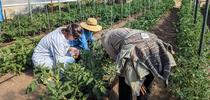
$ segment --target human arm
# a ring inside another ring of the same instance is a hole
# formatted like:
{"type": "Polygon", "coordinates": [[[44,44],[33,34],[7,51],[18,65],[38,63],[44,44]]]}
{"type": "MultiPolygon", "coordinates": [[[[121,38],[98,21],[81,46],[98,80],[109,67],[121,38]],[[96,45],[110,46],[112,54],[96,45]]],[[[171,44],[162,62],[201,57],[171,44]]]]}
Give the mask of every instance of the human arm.
{"type": "Polygon", "coordinates": [[[84,34],[81,34],[80,38],[79,36],[80,46],[80,47],[84,49],[85,50],[90,50],[88,46],[87,40],[84,34]]]}

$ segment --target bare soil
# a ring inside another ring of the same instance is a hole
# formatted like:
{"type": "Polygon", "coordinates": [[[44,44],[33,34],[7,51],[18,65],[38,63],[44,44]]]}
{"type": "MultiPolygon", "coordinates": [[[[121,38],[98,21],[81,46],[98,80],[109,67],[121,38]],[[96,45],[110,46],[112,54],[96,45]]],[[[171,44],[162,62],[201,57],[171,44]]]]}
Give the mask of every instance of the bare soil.
{"type": "MultiPolygon", "coordinates": [[[[111,29],[119,28],[125,26],[127,23],[135,21],[137,18],[143,15],[140,11],[139,13],[134,14],[129,16],[128,17],[118,21],[119,22],[114,23],[110,28],[111,29]]],[[[94,34],[95,39],[98,40],[101,38],[101,34],[94,34]]]]}
{"type": "MultiPolygon", "coordinates": [[[[175,46],[176,34],[177,33],[175,23],[179,22],[178,21],[178,17],[177,12],[179,11],[178,8],[173,8],[162,16],[159,21],[150,31],[151,32],[155,34],[161,39],[166,42],[171,44],[171,45],[175,46]]],[[[151,87],[151,93],[148,99],[151,100],[174,100],[176,99],[171,93],[170,95],[169,89],[165,86],[163,81],[155,79],[151,87]]],[[[114,84],[110,93],[110,100],[118,100],[118,95],[119,95],[117,91],[118,91],[119,86],[119,82],[115,82],[118,80],[115,80],[114,84]]]]}
{"type": "Polygon", "coordinates": [[[113,28],[119,28],[124,26],[129,22],[133,22],[134,21],[139,17],[143,15],[142,13],[138,13],[131,15],[128,17],[124,19],[119,21],[112,26],[110,27],[113,28]]]}
{"type": "MultiPolygon", "coordinates": [[[[33,81],[33,78],[32,71],[31,70],[24,72],[19,75],[15,75],[11,73],[5,75],[1,77],[0,78],[0,100],[37,100],[39,97],[39,93],[38,91],[34,93],[29,95],[25,94],[25,91],[28,85],[33,81]]],[[[117,28],[122,27],[127,23],[133,21],[137,18],[142,15],[142,13],[138,13],[130,16],[129,17],[119,21],[110,28],[117,28]]],[[[8,42],[10,43],[5,43],[0,45],[0,48],[13,44],[13,42],[8,42]]],[[[94,36],[99,39],[100,37],[100,35],[94,36]]],[[[43,88],[41,87],[39,87],[42,92],[43,88]]],[[[117,90],[116,88],[115,90],[117,90]]]]}
{"type": "Polygon", "coordinates": [[[29,96],[31,95],[27,95],[26,96],[25,91],[28,85],[32,82],[33,78],[32,75],[32,71],[28,71],[25,73],[23,73],[19,75],[14,75],[16,74],[9,73],[4,76],[0,78],[0,100],[34,100],[38,99],[36,94],[29,96]]]}
{"type": "MultiPolygon", "coordinates": [[[[176,35],[177,31],[176,29],[176,25],[174,24],[178,23],[179,19],[178,21],[178,14],[177,14],[179,10],[180,9],[174,8],[173,8],[163,16],[162,17],[156,25],[157,26],[155,26],[151,29],[151,33],[152,32],[158,36],[159,38],[168,43],[169,43],[175,47],[176,35]]],[[[164,85],[163,81],[159,80],[155,80],[153,85],[152,88],[152,92],[150,98],[150,100],[175,100],[176,98],[171,94],[170,93],[168,88],[164,85]]]]}
{"type": "Polygon", "coordinates": [[[15,43],[14,41],[6,43],[1,43],[0,45],[0,49],[1,48],[11,45],[15,43]]]}
{"type": "Polygon", "coordinates": [[[158,37],[159,38],[164,41],[168,43],[169,43],[175,47],[176,35],[177,32],[176,25],[175,25],[178,21],[178,16],[177,12],[180,10],[176,8],[174,8],[172,9],[160,18],[159,22],[149,31],[157,35],[158,37]]]}
{"type": "MultiPolygon", "coordinates": [[[[14,75],[12,74],[8,74],[0,78],[0,100],[37,100],[38,98],[38,93],[37,92],[31,95],[27,95],[26,96],[25,91],[27,87],[32,81],[33,80],[32,71],[28,71],[24,73],[23,73],[20,75],[12,77],[14,75]]],[[[176,29],[174,25],[178,20],[177,14],[178,10],[174,8],[175,9],[172,9],[168,12],[162,17],[161,18],[157,25],[154,26],[151,31],[155,34],[158,35],[159,38],[165,41],[174,45],[176,37],[176,29]]],[[[169,93],[167,88],[164,85],[163,87],[163,82],[157,80],[153,83],[152,88],[152,95],[150,96],[150,100],[174,100],[175,98],[169,93]]],[[[118,23],[113,25],[112,28],[116,28],[124,26],[127,22],[135,21],[136,18],[142,15],[141,13],[137,13],[139,14],[135,14],[123,20],[118,22],[118,23]]],[[[110,96],[110,100],[117,100],[118,92],[118,82],[115,82],[112,89],[111,88],[110,96]]],[[[100,38],[100,37],[101,36],[97,37],[100,38]]]]}

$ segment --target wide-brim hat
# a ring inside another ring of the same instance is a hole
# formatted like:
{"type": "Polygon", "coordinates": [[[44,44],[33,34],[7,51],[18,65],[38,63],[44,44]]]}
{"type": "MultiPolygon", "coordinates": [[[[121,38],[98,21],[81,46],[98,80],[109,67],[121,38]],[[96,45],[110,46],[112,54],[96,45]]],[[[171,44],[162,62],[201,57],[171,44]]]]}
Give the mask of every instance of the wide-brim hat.
{"type": "Polygon", "coordinates": [[[97,20],[94,18],[88,18],[87,22],[82,22],[81,21],[80,26],[85,29],[93,32],[97,32],[101,30],[102,30],[102,26],[98,25],[97,20]]]}

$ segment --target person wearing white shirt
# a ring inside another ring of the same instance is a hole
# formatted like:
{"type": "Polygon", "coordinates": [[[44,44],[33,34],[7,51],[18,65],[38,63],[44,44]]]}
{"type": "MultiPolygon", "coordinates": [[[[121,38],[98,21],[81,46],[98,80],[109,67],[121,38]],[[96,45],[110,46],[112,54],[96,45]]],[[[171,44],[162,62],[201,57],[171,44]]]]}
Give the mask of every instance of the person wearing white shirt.
{"type": "Polygon", "coordinates": [[[57,63],[61,63],[65,64],[70,63],[74,63],[75,61],[74,57],[77,58],[75,57],[79,56],[79,50],[73,47],[70,47],[68,41],[71,40],[77,39],[82,34],[82,30],[79,24],[72,24],[70,25],[69,25],[65,28],[61,27],[49,33],[40,40],[40,41],[34,50],[32,57],[32,60],[35,67],[41,66],[49,68],[51,68],[55,67],[57,63]]]}

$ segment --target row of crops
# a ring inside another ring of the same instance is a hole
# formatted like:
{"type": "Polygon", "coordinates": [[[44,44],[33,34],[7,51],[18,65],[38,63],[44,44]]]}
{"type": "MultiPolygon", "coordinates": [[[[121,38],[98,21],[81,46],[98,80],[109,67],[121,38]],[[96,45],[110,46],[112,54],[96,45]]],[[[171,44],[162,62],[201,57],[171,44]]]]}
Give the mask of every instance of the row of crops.
{"type": "MultiPolygon", "coordinates": [[[[41,93],[41,97],[46,99],[53,99],[57,98],[61,99],[65,99],[69,98],[73,100],[84,100],[88,99],[92,100],[93,98],[91,97],[97,97],[97,99],[101,100],[104,96],[108,96],[109,87],[115,77],[114,63],[109,59],[106,58],[108,57],[102,49],[101,45],[95,45],[93,50],[92,51],[88,53],[84,53],[82,58],[86,58],[77,64],[72,64],[66,69],[64,76],[60,77],[59,75],[60,69],[56,69],[56,71],[47,71],[43,69],[36,70],[42,73],[36,74],[35,73],[36,79],[30,86],[27,91],[28,92],[34,91],[38,84],[44,84],[47,88],[47,90],[41,93]],[[49,77],[50,75],[53,81],[54,82],[50,82],[46,81],[49,77]]],[[[160,3],[156,8],[152,8],[144,13],[144,15],[138,18],[137,21],[129,23],[125,26],[129,27],[141,29],[146,29],[150,28],[155,24],[162,14],[170,9],[173,5],[173,1],[169,0],[163,0],[164,3],[160,3]],[[138,24],[138,25],[142,24],[145,26],[133,27],[134,24],[138,24]],[[151,14],[155,12],[157,13],[153,14],[151,14]],[[149,15],[150,17],[147,16],[149,15]]],[[[95,43],[98,44],[98,42],[95,43]]]]}
{"type": "MultiPolygon", "coordinates": [[[[75,99],[79,100],[83,99],[84,100],[88,99],[92,100],[93,98],[91,97],[97,97],[97,99],[101,100],[104,96],[108,96],[109,87],[115,77],[114,63],[113,63],[105,53],[102,48],[101,45],[97,45],[98,43],[99,42],[95,42],[94,48],[91,52],[85,53],[83,53],[82,61],[77,64],[72,64],[66,69],[65,70],[64,75],[61,77],[59,76],[60,68],[56,69],[56,71],[47,71],[43,69],[38,69],[34,72],[40,74],[35,74],[36,78],[36,79],[30,86],[27,91],[28,92],[34,91],[37,85],[38,84],[42,84],[46,85],[47,89],[43,94],[42,98],[53,99],[57,98],[61,99],[65,99],[69,98],[73,100],[75,99]],[[50,76],[53,80],[53,83],[51,82],[46,81],[50,76]]],[[[168,0],[163,0],[164,3],[160,3],[156,8],[155,10],[152,6],[150,10],[146,11],[143,16],[139,17],[136,21],[132,23],[128,23],[126,26],[131,27],[135,24],[138,24],[134,27],[140,29],[146,29],[152,27],[157,21],[162,14],[172,8],[173,2],[174,1],[168,0]],[[145,26],[140,26],[143,24],[145,26]],[[148,17],[146,16],[150,16],[150,18],[148,17]]]]}
{"type": "MultiPolygon", "coordinates": [[[[77,22],[86,20],[89,17],[96,17],[99,19],[99,23],[105,28],[109,28],[114,23],[127,17],[131,14],[141,12],[144,14],[135,20],[137,21],[127,23],[126,27],[144,30],[148,30],[152,28],[163,14],[173,6],[173,0],[133,0],[133,2],[129,4],[116,4],[112,5],[98,4],[90,4],[79,6],[71,3],[63,4],[61,11],[55,10],[52,11],[48,8],[44,9],[42,13],[34,13],[31,18],[27,15],[16,16],[13,20],[1,23],[1,28],[4,33],[1,35],[0,39],[1,43],[15,40],[13,44],[0,48],[0,77],[6,73],[11,72],[19,73],[28,67],[32,69],[31,57],[33,49],[43,35],[36,35],[41,33],[53,30],[57,27],[65,25],[72,22],[77,22]]],[[[40,92],[40,99],[60,99],[64,100],[68,99],[75,100],[100,99],[108,95],[107,92],[111,83],[115,77],[114,63],[107,55],[101,46],[100,42],[96,41],[93,46],[93,50],[89,52],[82,51],[82,60],[75,64],[69,64],[63,72],[63,65],[58,64],[56,68],[52,70],[36,68],[34,71],[34,75],[35,79],[25,92],[29,93],[35,91],[38,85],[42,84],[46,86],[46,91],[40,92]]],[[[199,58],[197,55],[197,50],[199,37],[202,18],[200,12],[198,18],[198,22],[195,26],[193,23],[192,9],[190,4],[190,0],[183,0],[183,4],[180,10],[180,23],[177,23],[178,32],[176,45],[178,49],[177,51],[176,58],[178,66],[173,69],[170,89],[180,99],[187,99],[189,100],[202,98],[203,99],[208,99],[209,90],[207,90],[209,81],[206,79],[207,75],[205,71],[205,66],[208,66],[205,58],[199,58]]]]}
{"type": "MultiPolygon", "coordinates": [[[[4,34],[2,34],[1,38],[6,38],[3,40],[7,40],[11,38],[16,40],[13,44],[0,49],[0,67],[0,73],[1,75],[8,72],[16,72],[18,73],[28,67],[32,66],[30,58],[33,51],[34,46],[37,44],[41,36],[35,36],[36,38],[30,36],[30,33],[40,33],[44,31],[46,31],[47,24],[48,24],[45,19],[48,14],[44,13],[34,13],[33,16],[32,20],[34,20],[32,24],[30,21],[30,17],[29,17],[25,15],[21,16],[16,16],[12,21],[1,23],[4,34]],[[22,30],[23,34],[19,31],[17,30],[22,30]],[[33,31],[29,31],[29,29],[33,29],[33,31]],[[45,27],[41,30],[39,30],[43,27],[45,27]],[[39,23],[41,24],[36,24],[39,23]]],[[[156,11],[157,7],[161,4],[162,5],[160,1],[156,1],[154,0],[152,4],[149,3],[145,0],[134,0],[132,3],[128,4],[102,5],[102,4],[97,6],[97,11],[91,9],[93,9],[92,5],[88,6],[83,9],[78,10],[76,6],[70,5],[71,7],[71,11],[66,13],[65,6],[64,7],[62,12],[56,11],[49,13],[50,19],[49,23],[53,28],[51,29],[55,29],[56,27],[64,25],[70,22],[70,21],[85,20],[90,16],[92,16],[96,17],[100,16],[99,23],[105,28],[110,27],[112,23],[119,21],[119,20],[129,16],[129,14],[131,14],[139,12],[145,12],[144,16],[148,16],[147,13],[156,11]],[[80,18],[80,13],[76,13],[78,12],[87,12],[83,14],[85,14],[85,18],[81,17],[80,18]],[[62,17],[63,18],[59,17],[59,13],[63,14],[62,17]],[[62,19],[63,21],[60,20],[62,19]]],[[[69,4],[65,4],[63,5],[68,5],[69,4]]],[[[67,10],[69,8],[67,7],[66,7],[67,10]]]]}
{"type": "Polygon", "coordinates": [[[171,82],[171,91],[177,96],[175,97],[180,97],[177,99],[190,100],[208,100],[210,99],[210,95],[209,86],[210,81],[208,78],[208,74],[207,69],[210,65],[209,61],[206,59],[208,51],[210,48],[207,47],[207,42],[209,42],[210,33],[208,29],[205,35],[206,39],[205,40],[205,47],[203,56],[201,57],[198,56],[198,51],[200,36],[202,23],[202,19],[203,19],[202,15],[199,11],[198,14],[198,19],[196,24],[193,23],[194,19],[193,18],[193,13],[192,15],[193,8],[191,0],[183,0],[179,15],[180,20],[179,22],[181,23],[177,23],[178,32],[176,42],[177,51],[176,55],[177,67],[174,68],[173,71],[171,82]]]}
{"type": "MultiPolygon", "coordinates": [[[[47,91],[43,92],[41,98],[54,99],[58,98],[59,99],[65,99],[69,98],[73,100],[75,99],[79,100],[94,99],[91,97],[95,97],[100,100],[105,96],[108,96],[108,91],[110,87],[109,87],[115,77],[114,63],[113,63],[105,53],[101,46],[98,42],[95,42],[94,48],[91,52],[87,52],[82,54],[82,61],[76,64],[70,64],[68,68],[67,68],[61,78],[59,75],[60,73],[60,66],[55,70],[54,71],[43,69],[39,69],[35,70],[35,73],[36,79],[30,86],[27,91],[28,92],[36,91],[35,90],[38,84],[43,84],[47,87],[47,91]],[[48,80],[49,78],[53,80],[53,82],[49,82],[48,80]]],[[[152,7],[142,16],[137,19],[136,24],[138,23],[139,27],[143,29],[147,29],[148,27],[152,27],[163,13],[171,8],[173,4],[171,0],[164,0],[164,3],[159,4],[156,9],[152,8],[152,7]],[[145,16],[151,16],[153,17],[149,18],[145,16]],[[142,24],[146,25],[143,27],[140,25],[142,24]],[[143,20],[147,20],[148,21],[143,21],[143,20]]],[[[134,24],[136,23],[128,23],[127,26],[129,26],[134,24]]]]}
{"type": "MultiPolygon", "coordinates": [[[[4,34],[2,34],[0,40],[1,42],[5,42],[16,39],[20,37],[31,36],[33,36],[40,33],[41,32],[50,31],[60,26],[65,25],[72,22],[77,22],[82,20],[86,20],[88,17],[92,16],[98,18],[101,25],[105,28],[109,27],[111,24],[130,15],[140,11],[140,10],[144,10],[146,11],[150,9],[151,7],[155,8],[156,6],[160,4],[161,0],[135,0],[131,3],[125,4],[116,4],[112,5],[102,4],[93,4],[95,3],[85,5],[77,6],[79,5],[73,3],[63,4],[62,8],[62,11],[58,10],[59,9],[51,11],[50,8],[52,7],[48,6],[47,6],[43,8],[43,12],[34,12],[31,16],[25,15],[21,16],[17,16],[11,21],[6,21],[0,25],[1,29],[2,31],[3,29],[4,34]]],[[[55,8],[57,8],[56,5],[55,8]]]]}
{"type": "MultiPolygon", "coordinates": [[[[114,23],[134,13],[142,12],[145,14],[142,16],[146,16],[150,13],[154,12],[158,8],[167,8],[171,7],[172,3],[163,3],[159,1],[156,1],[150,4],[144,0],[134,0],[131,4],[111,5],[97,5],[97,11],[93,10],[92,11],[93,7],[87,6],[78,10],[77,6],[71,5],[71,11],[64,10],[69,8],[64,6],[62,12],[54,11],[48,14],[44,13],[38,13],[34,14],[32,19],[26,15],[20,16],[16,16],[12,21],[8,21],[1,24],[2,29],[4,33],[1,37],[2,42],[7,42],[7,40],[11,40],[15,39],[14,43],[8,46],[0,48],[0,77],[6,73],[11,72],[19,73],[27,68],[32,68],[31,56],[34,48],[44,34],[37,36],[31,34],[40,33],[52,30],[59,26],[67,24],[71,22],[79,21],[84,20],[91,16],[100,18],[99,21],[101,25],[105,28],[109,27],[114,23]],[[79,12],[87,12],[82,18],[79,12]],[[50,16],[49,23],[46,22],[47,16],[50,16]],[[57,16],[62,15],[62,18],[57,16]]],[[[102,47],[96,42],[93,51],[89,52],[85,52],[82,54],[83,60],[76,64],[70,65],[64,72],[62,77],[60,77],[60,66],[56,69],[52,70],[42,69],[36,69],[34,71],[36,79],[30,86],[27,90],[27,92],[31,92],[35,90],[37,84],[44,84],[47,88],[47,92],[42,93],[44,98],[54,99],[56,98],[63,99],[71,97],[73,99],[84,99],[92,96],[93,97],[102,98],[102,96],[106,95],[107,91],[111,82],[115,76],[114,64],[104,53],[102,47]],[[51,82],[45,80],[47,80],[54,80],[51,82]]],[[[163,12],[167,9],[160,9],[160,12],[163,12]]],[[[163,0],[166,2],[172,2],[167,0],[163,0]]],[[[154,20],[151,24],[155,24],[154,20]]],[[[68,3],[63,5],[69,5],[68,3]]],[[[156,16],[156,20],[158,19],[156,16]]]]}
{"type": "Polygon", "coordinates": [[[10,46],[5,47],[0,49],[0,74],[3,74],[11,71],[12,72],[19,72],[27,67],[31,67],[32,65],[30,59],[32,52],[33,49],[38,42],[41,36],[39,36],[35,38],[33,38],[31,34],[40,33],[41,33],[55,29],[57,27],[65,25],[69,23],[81,20],[86,20],[89,16],[100,17],[99,23],[105,28],[111,25],[111,17],[117,21],[125,17],[129,16],[130,13],[134,13],[139,11],[140,9],[144,9],[144,7],[149,3],[145,1],[147,0],[133,0],[135,1],[130,4],[116,5],[103,5],[101,4],[96,6],[97,10],[92,7],[92,5],[87,6],[82,9],[78,9],[77,5],[69,4],[62,4],[64,5],[61,12],[58,11],[58,9],[48,13],[34,13],[32,17],[34,17],[32,19],[27,15],[17,16],[11,21],[6,21],[3,23],[1,23],[1,27],[4,34],[1,34],[0,40],[2,40],[1,43],[4,42],[11,40],[16,40],[15,43],[10,46]],[[136,4],[140,4],[141,2],[142,4],[141,6],[137,6],[136,4]],[[80,13],[80,12],[84,14],[81,18],[80,13]]]}
{"type": "Polygon", "coordinates": [[[95,42],[92,51],[88,52],[82,52],[82,60],[75,64],[71,64],[67,65],[64,69],[65,71],[62,70],[63,66],[58,64],[56,68],[52,70],[41,68],[36,68],[34,71],[35,81],[33,81],[27,89],[26,93],[30,93],[36,91],[37,86],[41,84],[45,86],[46,86],[46,90],[41,92],[40,95],[40,99],[59,100],[67,100],[67,98],[71,100],[91,100],[96,99],[101,100],[104,96],[108,95],[107,92],[110,85],[113,80],[114,80],[115,76],[114,64],[109,58],[104,51],[101,46],[98,42],[95,42]]]}

